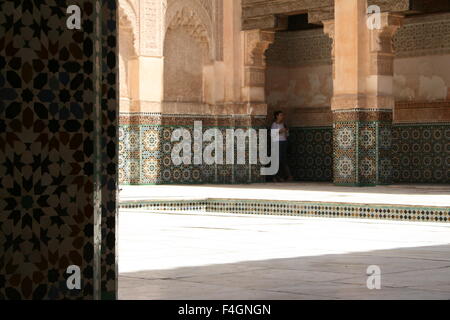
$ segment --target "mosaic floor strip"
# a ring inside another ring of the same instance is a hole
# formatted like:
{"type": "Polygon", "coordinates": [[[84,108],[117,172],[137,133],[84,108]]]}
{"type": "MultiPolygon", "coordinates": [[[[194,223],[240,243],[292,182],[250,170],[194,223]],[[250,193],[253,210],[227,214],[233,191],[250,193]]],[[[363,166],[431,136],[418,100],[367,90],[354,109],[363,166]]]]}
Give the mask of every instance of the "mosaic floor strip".
{"type": "Polygon", "coordinates": [[[335,218],[346,218],[367,219],[421,222],[431,222],[446,223],[450,222],[450,207],[432,207],[412,206],[390,205],[367,205],[363,204],[311,202],[278,201],[214,199],[195,200],[165,200],[129,201],[120,203],[120,209],[132,209],[147,210],[157,212],[187,212],[241,214],[261,215],[299,216],[312,217],[335,218]]]}

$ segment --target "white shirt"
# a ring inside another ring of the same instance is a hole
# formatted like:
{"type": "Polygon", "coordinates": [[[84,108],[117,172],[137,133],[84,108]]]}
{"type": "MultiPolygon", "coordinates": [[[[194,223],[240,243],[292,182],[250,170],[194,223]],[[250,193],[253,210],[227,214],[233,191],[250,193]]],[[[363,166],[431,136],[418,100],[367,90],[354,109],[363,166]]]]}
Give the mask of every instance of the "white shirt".
{"type": "MultiPolygon", "coordinates": [[[[272,125],[271,129],[273,130],[277,130],[284,129],[285,127],[284,123],[279,124],[279,123],[274,122],[272,125]]],[[[287,141],[288,134],[285,132],[281,133],[280,131],[279,136],[279,141],[287,141]]],[[[274,133],[272,131],[271,135],[273,140],[275,139],[274,133]]]]}

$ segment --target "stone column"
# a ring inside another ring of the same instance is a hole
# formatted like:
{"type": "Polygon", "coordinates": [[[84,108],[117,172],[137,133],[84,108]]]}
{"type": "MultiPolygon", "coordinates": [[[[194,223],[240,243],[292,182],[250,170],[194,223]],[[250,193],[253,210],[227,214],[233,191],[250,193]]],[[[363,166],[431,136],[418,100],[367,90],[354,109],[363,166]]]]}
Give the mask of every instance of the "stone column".
{"type": "Polygon", "coordinates": [[[334,96],[332,101],[334,138],[334,181],[336,185],[369,186],[390,183],[392,172],[390,154],[391,127],[392,123],[394,103],[393,90],[393,67],[394,55],[392,45],[392,37],[401,23],[401,16],[388,13],[382,14],[380,18],[381,24],[373,30],[369,29],[367,11],[367,0],[337,0],[335,7],[335,69],[334,96]]]}
{"type": "MultiPolygon", "coordinates": [[[[394,61],[395,55],[393,44],[393,38],[396,32],[402,24],[404,16],[391,13],[383,13],[381,16],[379,29],[370,30],[370,56],[369,75],[367,81],[368,107],[378,111],[375,115],[374,123],[366,125],[360,134],[362,147],[372,148],[377,157],[376,163],[377,167],[377,184],[388,184],[392,183],[392,169],[391,148],[392,130],[393,112],[395,105],[395,99],[393,89],[394,61]],[[372,131],[376,129],[376,145],[370,146],[372,131]]],[[[369,162],[367,160],[360,165],[364,165],[369,162]]],[[[366,170],[366,166],[361,169],[366,170]]]]}
{"type": "MultiPolygon", "coordinates": [[[[127,1],[119,1],[119,8],[122,13],[121,21],[128,20],[130,29],[129,35],[133,37],[133,54],[129,59],[127,64],[129,104],[122,103],[120,111],[120,127],[119,131],[120,141],[119,183],[136,185],[141,184],[152,184],[158,182],[158,176],[159,160],[149,155],[155,153],[159,147],[158,133],[153,127],[160,122],[160,118],[154,115],[161,113],[163,96],[163,77],[164,69],[163,46],[163,39],[165,24],[166,1],[156,0],[140,0],[135,2],[136,7],[131,7],[127,1]]],[[[120,45],[124,45],[126,39],[120,38],[120,45]]]]}
{"type": "Polygon", "coordinates": [[[132,109],[136,112],[159,112],[161,108],[161,103],[163,99],[163,77],[164,69],[163,46],[163,41],[165,22],[166,1],[154,0],[140,0],[139,13],[139,49],[138,57],[132,62],[131,67],[138,76],[133,79],[130,84],[133,103],[132,109]]]}
{"type": "MultiPolygon", "coordinates": [[[[252,30],[243,32],[243,61],[244,63],[243,74],[242,100],[247,109],[247,114],[251,116],[251,127],[257,129],[264,127],[265,118],[267,115],[267,107],[265,93],[266,67],[266,59],[265,52],[274,41],[276,34],[272,31],[252,30]]],[[[253,182],[265,182],[265,177],[260,176],[260,165],[250,165],[250,180],[253,182]]]]}

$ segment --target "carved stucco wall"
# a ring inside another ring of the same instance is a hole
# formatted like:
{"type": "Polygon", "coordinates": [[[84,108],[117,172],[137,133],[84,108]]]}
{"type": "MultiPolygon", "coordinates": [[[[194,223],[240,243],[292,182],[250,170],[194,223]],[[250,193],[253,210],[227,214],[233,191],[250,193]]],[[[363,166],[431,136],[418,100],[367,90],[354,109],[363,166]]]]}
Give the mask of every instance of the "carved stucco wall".
{"type": "Polygon", "coordinates": [[[184,8],[189,8],[198,15],[208,31],[209,40],[214,43],[213,50],[216,54],[215,58],[222,61],[223,51],[223,0],[119,0],[119,5],[120,23],[127,19],[127,23],[131,26],[132,30],[134,46],[137,53],[146,56],[163,56],[163,47],[165,34],[174,17],[184,8]]]}
{"type": "Polygon", "coordinates": [[[205,57],[207,57],[207,46],[195,39],[192,35],[181,28],[167,31],[164,50],[166,52],[165,56],[164,75],[164,102],[184,102],[199,103],[203,102],[203,70],[205,57]]]}
{"type": "MultiPolygon", "coordinates": [[[[197,64],[197,54],[207,52],[208,57],[203,64],[209,64],[213,61],[221,61],[223,57],[223,0],[119,0],[120,41],[120,54],[119,59],[120,75],[121,109],[125,111],[133,109],[142,102],[133,102],[131,98],[130,86],[139,84],[138,74],[146,71],[130,67],[130,61],[146,57],[165,58],[164,64],[171,63],[172,65],[164,66],[164,70],[175,72],[165,77],[164,82],[169,85],[162,95],[170,100],[197,101],[198,97],[194,98],[192,94],[187,94],[186,90],[189,82],[196,85],[193,92],[198,92],[199,81],[197,76],[190,74],[197,64]],[[177,69],[180,65],[177,61],[176,56],[182,56],[192,54],[191,65],[185,64],[186,68],[180,68],[181,73],[177,74],[177,69]],[[179,35],[176,47],[166,43],[168,38],[171,42],[176,38],[175,33],[179,35]],[[176,81],[166,81],[170,78],[179,79],[185,79],[176,87],[176,81]],[[188,47],[193,49],[197,44],[201,47],[200,51],[195,50],[189,53],[188,47]],[[163,50],[169,47],[175,50],[163,50]],[[182,37],[186,42],[179,41],[182,37]],[[191,38],[185,38],[187,33],[191,38]],[[180,90],[186,92],[180,95],[180,90]]],[[[157,74],[155,74],[155,81],[160,81],[157,74]]],[[[132,91],[138,93],[141,88],[132,91]]],[[[212,86],[204,86],[208,88],[212,86]]]]}
{"type": "MultiPolygon", "coordinates": [[[[267,58],[268,63],[266,93],[269,106],[269,110],[280,109],[318,108],[329,107],[331,97],[333,92],[331,58],[331,40],[324,34],[322,29],[315,30],[277,33],[275,43],[268,49],[267,58]]],[[[406,19],[405,25],[399,29],[394,41],[396,53],[395,63],[394,92],[397,101],[402,104],[406,101],[424,106],[443,101],[450,101],[450,14],[439,14],[420,17],[414,17],[406,19]]],[[[435,119],[448,118],[448,114],[435,114],[435,119]]],[[[441,108],[435,112],[442,113],[441,108]]],[[[400,117],[395,121],[403,121],[400,117]]]]}
{"type": "Polygon", "coordinates": [[[169,1],[166,17],[166,30],[163,50],[165,59],[164,64],[164,102],[201,103],[205,102],[204,82],[205,84],[205,67],[215,60],[216,54],[214,24],[213,26],[214,13],[213,2],[209,1],[185,0],[183,1],[178,0],[174,1],[169,1]]]}
{"type": "Polygon", "coordinates": [[[275,42],[266,52],[268,65],[266,76],[267,81],[266,88],[266,96],[269,108],[269,115],[276,110],[284,110],[290,114],[290,125],[328,125],[331,118],[324,113],[330,112],[331,99],[333,92],[331,54],[331,39],[324,34],[322,29],[292,32],[281,32],[276,34],[275,42]],[[305,108],[310,112],[314,112],[313,119],[304,119],[305,108]],[[296,112],[301,112],[303,116],[297,115],[296,112]]]}
{"type": "Polygon", "coordinates": [[[210,50],[212,60],[222,60],[223,56],[223,0],[167,0],[167,8],[165,12],[165,16],[164,23],[165,27],[164,32],[166,32],[171,24],[173,24],[173,20],[184,10],[188,9],[197,16],[207,33],[208,41],[211,45],[210,50]]]}
{"type": "Polygon", "coordinates": [[[401,28],[396,36],[395,44],[397,56],[395,63],[395,93],[397,101],[421,101],[432,102],[440,100],[450,100],[450,14],[439,14],[426,17],[411,19],[401,28]]]}
{"type": "Polygon", "coordinates": [[[139,19],[139,35],[140,47],[139,54],[145,56],[162,56],[162,48],[164,29],[164,20],[167,4],[167,0],[139,0],[139,11],[138,15],[139,19]]]}
{"type": "Polygon", "coordinates": [[[223,26],[220,25],[223,20],[223,0],[119,0],[119,11],[132,22],[133,32],[135,39],[135,46],[136,50],[140,55],[147,56],[163,56],[163,51],[165,34],[174,17],[184,8],[189,8],[195,12],[201,19],[207,28],[210,39],[214,45],[214,52],[216,52],[218,60],[221,60],[222,52],[223,26]]]}

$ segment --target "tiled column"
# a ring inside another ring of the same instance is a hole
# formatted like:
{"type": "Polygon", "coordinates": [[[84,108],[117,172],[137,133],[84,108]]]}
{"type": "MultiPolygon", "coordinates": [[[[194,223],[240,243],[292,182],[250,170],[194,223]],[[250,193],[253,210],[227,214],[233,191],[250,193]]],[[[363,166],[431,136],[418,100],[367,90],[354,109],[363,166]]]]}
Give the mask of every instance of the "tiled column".
{"type": "MultiPolygon", "coordinates": [[[[130,29],[128,33],[132,40],[133,48],[128,49],[133,53],[128,62],[127,69],[127,78],[130,101],[121,101],[120,114],[119,145],[120,149],[119,160],[119,183],[126,185],[138,185],[155,184],[160,182],[161,155],[160,140],[162,133],[161,121],[162,117],[164,60],[163,53],[163,37],[165,25],[165,15],[166,9],[163,1],[139,0],[137,12],[124,1],[119,1],[119,11],[121,15],[121,26],[126,25],[130,29]]],[[[126,46],[128,39],[121,38],[121,46],[126,46]]]]}
{"type": "MultiPolygon", "coordinates": [[[[395,101],[393,89],[394,61],[395,55],[393,45],[393,36],[402,24],[403,20],[403,16],[397,14],[387,13],[383,13],[380,18],[380,24],[379,29],[370,30],[370,42],[369,46],[370,54],[370,61],[369,74],[367,83],[368,105],[376,110],[374,117],[366,120],[359,135],[361,140],[361,147],[366,149],[376,155],[377,176],[376,184],[388,184],[392,183],[392,157],[391,153],[392,143],[392,130],[393,112],[395,105],[395,101]],[[376,138],[374,145],[370,145],[371,137],[374,133],[376,138]]],[[[362,172],[368,172],[365,170],[371,168],[363,166],[370,161],[363,161],[372,156],[367,156],[361,159],[362,172]]]]}
{"type": "Polygon", "coordinates": [[[391,152],[391,140],[392,110],[368,109],[354,109],[352,110],[342,110],[334,111],[333,119],[334,147],[334,182],[338,185],[361,186],[372,186],[380,184],[387,184],[391,183],[392,175],[391,152]]]}
{"type": "Polygon", "coordinates": [[[367,0],[337,0],[335,8],[334,44],[334,96],[332,101],[334,141],[334,182],[338,185],[367,186],[391,183],[392,174],[391,155],[391,130],[394,104],[393,89],[393,68],[394,54],[392,46],[392,38],[395,32],[401,24],[402,16],[386,13],[381,14],[380,20],[381,24],[373,30],[369,29],[367,22],[367,0]]]}
{"type": "Polygon", "coordinates": [[[82,30],[64,28],[67,18],[65,12],[71,1],[60,1],[56,7],[54,1],[24,2],[0,1],[0,12],[0,127],[0,300],[115,299],[117,292],[116,224],[117,111],[116,18],[116,4],[114,0],[101,1],[81,0],[76,2],[82,13],[82,30]],[[80,285],[71,286],[70,275],[79,279],[80,285]]]}

